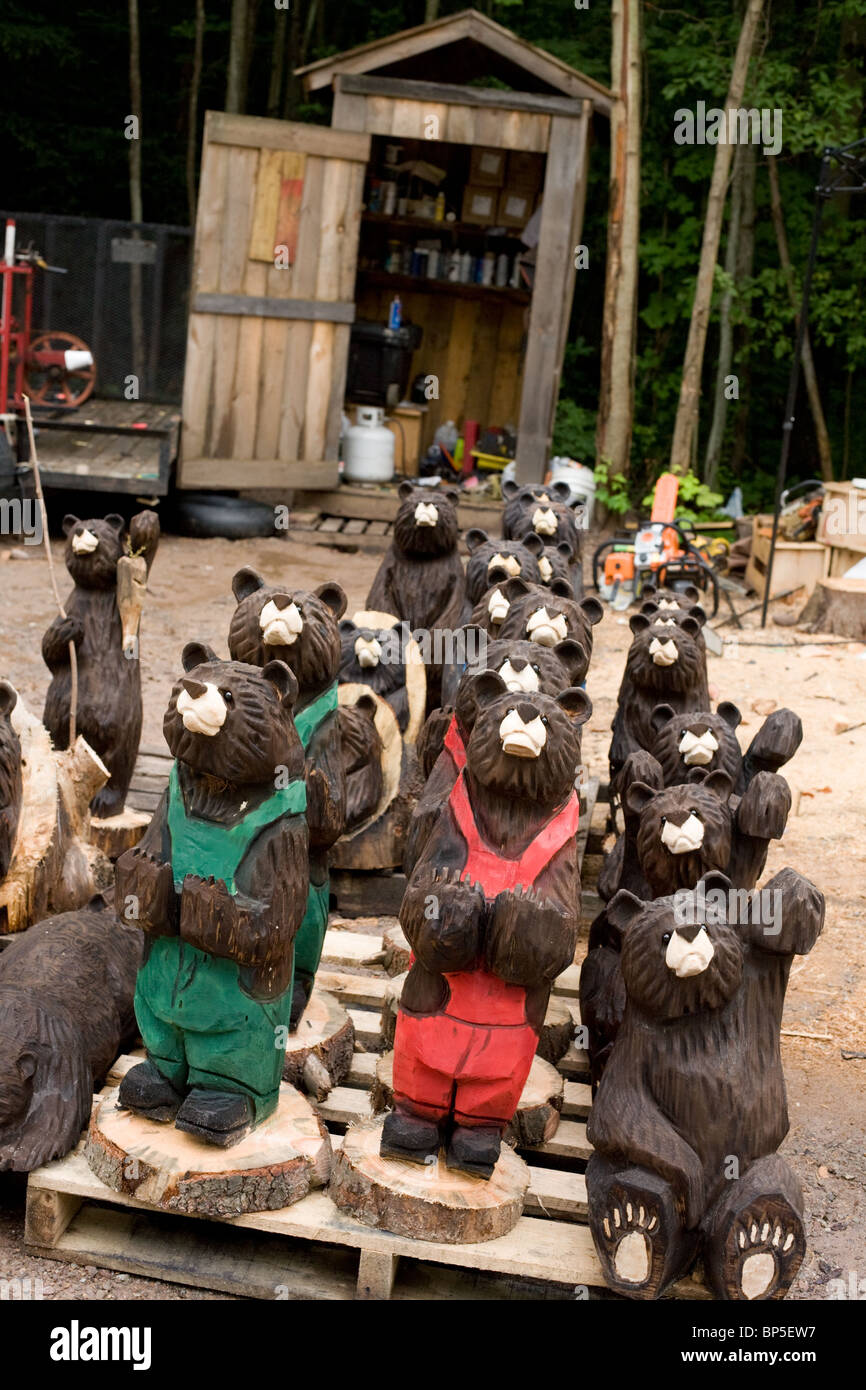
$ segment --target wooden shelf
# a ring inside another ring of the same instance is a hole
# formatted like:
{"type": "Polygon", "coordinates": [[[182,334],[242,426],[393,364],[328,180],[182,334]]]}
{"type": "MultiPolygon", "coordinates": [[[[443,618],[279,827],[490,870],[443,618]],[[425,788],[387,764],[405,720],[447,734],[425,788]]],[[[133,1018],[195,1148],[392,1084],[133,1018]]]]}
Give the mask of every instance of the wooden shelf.
{"type": "Polygon", "coordinates": [[[527,290],[463,283],[395,273],[378,270],[368,270],[358,269],[358,279],[373,285],[379,285],[399,291],[426,294],[444,294],[459,298],[474,299],[492,299],[524,305],[530,303],[531,295],[527,290]]]}
{"type": "MultiPolygon", "coordinates": [[[[379,213],[363,212],[362,217],[363,223],[403,230],[441,233],[445,231],[462,235],[474,234],[489,237],[496,226],[501,224],[484,225],[457,221],[451,222],[405,216],[401,217],[379,213]]],[[[519,230],[515,228],[505,228],[492,239],[520,241],[519,230]]]]}

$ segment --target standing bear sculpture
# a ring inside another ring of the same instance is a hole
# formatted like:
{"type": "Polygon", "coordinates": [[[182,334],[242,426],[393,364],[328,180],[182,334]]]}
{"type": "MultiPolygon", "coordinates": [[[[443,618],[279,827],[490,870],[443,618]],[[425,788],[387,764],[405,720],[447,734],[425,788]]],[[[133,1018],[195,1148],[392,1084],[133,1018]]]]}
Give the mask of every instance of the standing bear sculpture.
{"type": "Polygon", "coordinates": [[[76,728],[109,769],[109,781],[95,795],[90,807],[95,815],[104,819],[122,813],[136,760],[142,725],[141,670],[138,655],[138,629],[146,582],[158,546],[159,522],[155,512],[145,511],[132,517],[127,538],[124,519],[118,514],[83,521],[71,514],[64,517],[65,563],[75,585],[65,605],[66,618],[56,617],[44,635],[41,654],[52,675],[45,702],[43,721],[58,751],[69,747],[72,683],[69,644],[75,645],[77,663],[76,728]]]}

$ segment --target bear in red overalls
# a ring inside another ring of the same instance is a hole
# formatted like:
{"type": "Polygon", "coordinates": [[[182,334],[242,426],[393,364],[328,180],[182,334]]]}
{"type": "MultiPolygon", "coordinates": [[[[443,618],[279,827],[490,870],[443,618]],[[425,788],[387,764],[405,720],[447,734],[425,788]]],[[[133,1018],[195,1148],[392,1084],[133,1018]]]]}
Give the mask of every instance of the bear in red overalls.
{"type": "Polygon", "coordinates": [[[401,907],[400,920],[415,955],[401,998],[394,1049],[394,1108],[384,1123],[381,1154],[420,1163],[432,1162],[444,1141],[448,1167],[489,1178],[499,1156],[502,1132],[511,1120],[530,1070],[553,981],[572,961],[578,933],[580,888],[576,842],[578,803],[574,785],[580,754],[579,728],[592,711],[586,692],[571,687],[555,697],[538,692],[513,692],[495,671],[473,677],[474,697],[468,723],[467,758],[414,869],[401,907]]]}

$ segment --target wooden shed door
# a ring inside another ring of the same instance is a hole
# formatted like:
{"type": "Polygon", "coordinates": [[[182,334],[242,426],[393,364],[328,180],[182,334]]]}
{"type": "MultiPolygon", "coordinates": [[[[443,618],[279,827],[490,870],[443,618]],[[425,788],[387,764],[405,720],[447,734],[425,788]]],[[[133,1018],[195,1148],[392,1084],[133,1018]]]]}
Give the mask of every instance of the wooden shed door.
{"type": "Polygon", "coordinates": [[[184,385],[179,485],[186,488],[327,487],[336,485],[338,444],[350,336],[362,195],[371,138],[366,134],[260,118],[208,112],[205,125],[184,385]]]}

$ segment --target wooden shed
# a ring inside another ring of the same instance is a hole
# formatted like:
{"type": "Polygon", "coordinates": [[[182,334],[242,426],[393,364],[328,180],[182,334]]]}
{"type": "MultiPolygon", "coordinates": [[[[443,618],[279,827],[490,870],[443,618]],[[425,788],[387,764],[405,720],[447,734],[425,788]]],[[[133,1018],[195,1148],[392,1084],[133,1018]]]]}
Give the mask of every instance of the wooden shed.
{"type": "Polygon", "coordinates": [[[299,70],[309,93],[333,90],[332,128],[210,112],[206,117],[185,382],[179,484],[185,487],[282,487],[325,490],[335,485],[352,322],[386,323],[394,295],[421,336],[410,367],[433,383],[424,405],[420,447],[428,445],[439,423],[449,419],[518,428],[518,477],[540,480],[547,461],[574,286],[576,246],[580,245],[593,114],[609,115],[612,97],[607,89],[472,9],[319,61],[299,70]],[[521,263],[519,235],[534,211],[538,237],[533,267],[521,263]]]}

